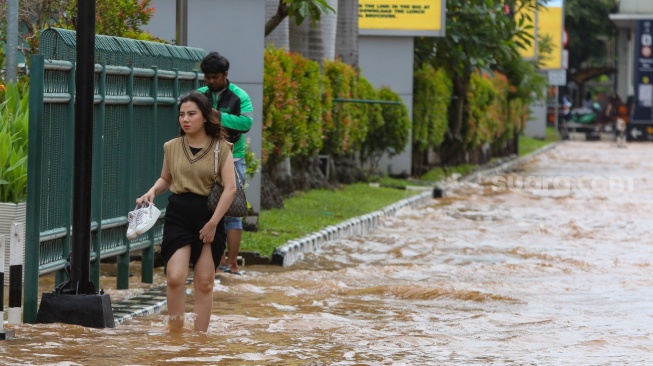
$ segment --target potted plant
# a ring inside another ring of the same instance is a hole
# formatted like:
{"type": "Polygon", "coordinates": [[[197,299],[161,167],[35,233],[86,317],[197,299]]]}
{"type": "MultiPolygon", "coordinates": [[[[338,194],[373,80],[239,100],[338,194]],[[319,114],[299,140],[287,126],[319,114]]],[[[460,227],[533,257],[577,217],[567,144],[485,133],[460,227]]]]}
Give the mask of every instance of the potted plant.
{"type": "Polygon", "coordinates": [[[5,236],[5,267],[8,268],[9,252],[9,236],[12,223],[22,223],[24,229],[26,218],[27,168],[28,109],[28,100],[27,83],[22,86],[9,83],[0,89],[0,139],[0,235],[5,236]]]}
{"type": "MultiPolygon", "coordinates": [[[[260,171],[260,159],[257,158],[255,153],[251,150],[251,146],[249,138],[247,140],[245,156],[246,166],[246,172],[247,180],[252,179],[254,175],[260,171]]],[[[254,212],[251,206],[248,201],[248,215],[243,218],[243,229],[246,231],[258,231],[258,213],[254,212]]]]}

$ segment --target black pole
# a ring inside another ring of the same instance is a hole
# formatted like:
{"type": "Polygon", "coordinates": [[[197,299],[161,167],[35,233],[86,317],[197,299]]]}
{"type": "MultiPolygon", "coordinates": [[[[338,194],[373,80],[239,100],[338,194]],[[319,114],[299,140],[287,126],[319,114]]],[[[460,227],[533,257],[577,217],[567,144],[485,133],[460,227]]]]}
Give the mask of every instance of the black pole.
{"type": "Polygon", "coordinates": [[[95,22],[96,0],[79,0],[76,39],[75,104],[73,201],[72,234],[72,249],[69,282],[60,285],[51,293],[43,293],[37,317],[36,323],[65,323],[99,328],[116,327],[109,296],[102,292],[98,295],[94,285],[90,280],[90,268],[91,234],[90,236],[93,144],[94,78],[95,22]]]}
{"type": "Polygon", "coordinates": [[[77,48],[76,65],[75,127],[73,212],[71,273],[70,284],[77,294],[91,294],[94,290],[90,283],[90,254],[91,238],[90,233],[91,211],[92,163],[94,91],[94,60],[95,38],[95,0],[79,0],[78,5],[78,11],[76,41],[77,48]]]}

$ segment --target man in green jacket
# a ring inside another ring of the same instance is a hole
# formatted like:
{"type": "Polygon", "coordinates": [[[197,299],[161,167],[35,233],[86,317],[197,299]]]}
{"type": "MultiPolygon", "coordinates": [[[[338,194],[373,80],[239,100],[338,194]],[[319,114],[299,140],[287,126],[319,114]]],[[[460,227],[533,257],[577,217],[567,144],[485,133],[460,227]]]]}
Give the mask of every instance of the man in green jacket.
{"type": "MultiPolygon", "coordinates": [[[[204,93],[213,103],[214,112],[229,134],[228,141],[233,143],[233,154],[234,162],[240,183],[244,186],[246,173],[245,154],[246,141],[245,136],[252,126],[253,108],[250,98],[245,91],[228,80],[229,61],[217,52],[211,52],[201,61],[201,68],[206,86],[199,88],[197,92],[204,93]]],[[[218,268],[226,273],[240,274],[237,262],[237,258],[242,240],[242,218],[225,217],[225,222],[227,233],[227,255],[221,261],[218,268]]]]}

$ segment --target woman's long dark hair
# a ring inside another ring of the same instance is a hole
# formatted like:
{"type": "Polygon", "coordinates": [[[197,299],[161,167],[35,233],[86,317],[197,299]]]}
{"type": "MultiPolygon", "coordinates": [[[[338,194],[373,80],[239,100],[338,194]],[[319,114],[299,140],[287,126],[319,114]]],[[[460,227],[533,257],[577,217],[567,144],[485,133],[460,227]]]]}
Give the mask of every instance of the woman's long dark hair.
{"type": "MultiPolygon", "coordinates": [[[[215,117],[212,112],[212,108],[210,102],[206,96],[196,91],[192,91],[179,98],[178,111],[179,112],[182,104],[188,102],[194,102],[197,106],[206,122],[204,124],[204,128],[207,135],[220,138],[221,139],[226,139],[227,133],[219,121],[215,117]]],[[[180,127],[180,135],[186,135],[185,131],[180,127]]]]}

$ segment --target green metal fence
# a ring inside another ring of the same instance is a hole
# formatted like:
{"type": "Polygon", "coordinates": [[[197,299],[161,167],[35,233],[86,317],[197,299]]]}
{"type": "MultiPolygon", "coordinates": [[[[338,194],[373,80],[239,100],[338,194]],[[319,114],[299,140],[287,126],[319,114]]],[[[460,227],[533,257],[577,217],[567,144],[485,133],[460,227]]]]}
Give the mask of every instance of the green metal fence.
{"type": "MultiPolygon", "coordinates": [[[[132,240],[126,240],[127,212],[134,208],[136,198],[148,190],[159,175],[163,156],[163,143],[178,134],[176,102],[180,94],[199,87],[200,74],[195,70],[205,54],[204,50],[98,35],[96,39],[95,62],[95,101],[93,127],[93,162],[92,177],[92,190],[87,196],[91,204],[91,281],[99,288],[100,258],[117,257],[118,269],[117,288],[126,289],[129,285],[130,252],[142,250],[142,281],[150,284],[153,280],[154,246],[160,243],[162,236],[162,219],[146,234],[132,240]]],[[[71,249],[71,239],[74,151],[74,115],[76,36],[74,31],[51,28],[41,34],[40,55],[32,55],[30,69],[30,107],[29,128],[25,282],[23,318],[26,323],[35,323],[38,304],[38,277],[56,271],[57,284],[65,280],[63,269],[71,249]]],[[[157,197],[155,202],[165,216],[166,195],[157,197]]]]}

